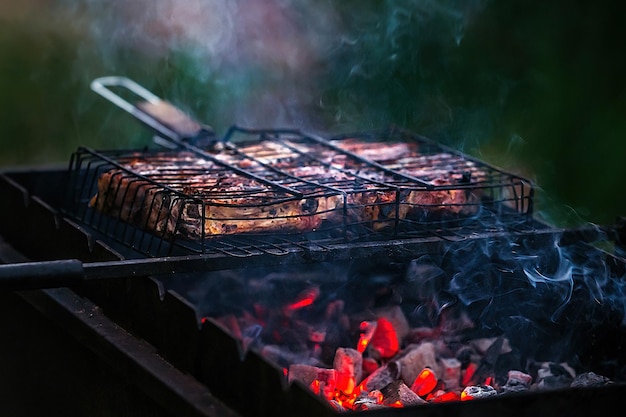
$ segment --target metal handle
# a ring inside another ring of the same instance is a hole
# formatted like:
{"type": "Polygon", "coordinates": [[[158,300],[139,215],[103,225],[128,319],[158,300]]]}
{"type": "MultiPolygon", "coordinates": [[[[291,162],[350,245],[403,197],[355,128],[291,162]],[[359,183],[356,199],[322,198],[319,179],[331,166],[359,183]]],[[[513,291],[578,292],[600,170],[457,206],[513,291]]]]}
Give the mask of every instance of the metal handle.
{"type": "Polygon", "coordinates": [[[120,76],[108,76],[95,79],[91,83],[92,90],[135,117],[162,136],[178,144],[182,141],[186,141],[201,145],[213,144],[215,140],[215,133],[211,127],[197,122],[175,106],[157,96],[131,79],[120,76]],[[111,90],[111,87],[124,88],[140,99],[137,103],[133,104],[111,90]]]}
{"type": "Polygon", "coordinates": [[[173,105],[163,100],[135,82],[125,77],[109,76],[95,79],[91,84],[92,90],[96,92],[159,132],[175,144],[199,153],[204,157],[239,174],[279,189],[300,199],[304,195],[299,191],[272,181],[215,157],[211,152],[220,152],[225,147],[224,140],[218,140],[212,128],[201,125],[187,116],[173,105]],[[121,87],[125,88],[135,95],[143,99],[140,104],[134,105],[112,91],[107,87],[121,87]],[[210,152],[206,152],[207,148],[210,152]]]}
{"type": "Polygon", "coordinates": [[[66,260],[35,262],[28,262],[0,265],[0,290],[25,290],[45,288],[70,287],[82,283],[85,277],[85,273],[82,261],[70,259],[66,260]]]}
{"type": "MultiPolygon", "coordinates": [[[[182,274],[205,272],[221,269],[234,269],[240,267],[241,259],[238,255],[221,259],[220,262],[214,262],[213,256],[201,255],[190,255],[175,257],[164,257],[133,259],[84,263],[77,259],[70,259],[47,261],[22,262],[7,264],[0,264],[0,291],[10,291],[70,287],[81,285],[93,281],[112,280],[128,278],[138,279],[142,277],[163,275],[182,274]]],[[[258,258],[257,265],[274,265],[280,260],[268,252],[258,258]]]]}

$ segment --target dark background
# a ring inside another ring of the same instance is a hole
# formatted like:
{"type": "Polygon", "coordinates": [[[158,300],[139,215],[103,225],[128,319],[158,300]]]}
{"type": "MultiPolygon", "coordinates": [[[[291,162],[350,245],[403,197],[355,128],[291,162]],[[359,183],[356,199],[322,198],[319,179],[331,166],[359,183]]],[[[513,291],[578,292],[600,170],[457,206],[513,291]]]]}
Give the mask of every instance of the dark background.
{"type": "Polygon", "coordinates": [[[403,1],[367,2],[352,0],[321,2],[310,0],[276,1],[137,0],[132,2],[23,0],[15,5],[0,5],[0,166],[8,168],[68,163],[70,154],[79,144],[99,149],[136,147],[150,142],[152,133],[89,89],[90,80],[103,75],[126,75],[212,126],[222,135],[231,123],[252,127],[296,127],[325,135],[401,125],[535,181],[538,192],[537,214],[554,224],[563,226],[586,222],[609,224],[626,212],[626,142],[626,110],[625,3],[615,0],[601,2],[569,1],[403,1]]]}

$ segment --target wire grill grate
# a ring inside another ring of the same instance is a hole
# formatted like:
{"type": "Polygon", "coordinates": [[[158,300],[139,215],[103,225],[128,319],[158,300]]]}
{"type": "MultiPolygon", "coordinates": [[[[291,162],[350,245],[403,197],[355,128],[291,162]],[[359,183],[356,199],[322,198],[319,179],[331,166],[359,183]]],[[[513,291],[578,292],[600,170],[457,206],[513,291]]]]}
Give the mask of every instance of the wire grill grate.
{"type": "Polygon", "coordinates": [[[181,143],[178,149],[154,149],[97,151],[82,147],[73,154],[70,163],[70,184],[65,212],[84,224],[144,254],[160,256],[182,251],[203,253],[220,252],[240,257],[261,251],[279,254],[288,251],[288,247],[328,241],[379,241],[406,237],[462,235],[479,231],[517,227],[532,222],[533,188],[529,181],[491,166],[426,138],[399,129],[344,135],[329,140],[292,130],[261,130],[232,127],[225,137],[219,151],[181,143]]]}

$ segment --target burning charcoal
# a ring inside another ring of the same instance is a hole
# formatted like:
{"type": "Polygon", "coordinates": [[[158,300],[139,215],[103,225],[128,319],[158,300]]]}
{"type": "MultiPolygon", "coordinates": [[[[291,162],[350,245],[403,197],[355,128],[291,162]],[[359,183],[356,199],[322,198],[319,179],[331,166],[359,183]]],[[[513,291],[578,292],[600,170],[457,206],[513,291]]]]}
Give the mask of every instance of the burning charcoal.
{"type": "Polygon", "coordinates": [[[510,370],[508,373],[508,378],[506,384],[502,386],[502,392],[507,393],[514,392],[518,392],[525,391],[529,389],[532,383],[532,376],[517,370],[510,370]]]}
{"type": "Polygon", "coordinates": [[[326,322],[324,330],[324,340],[321,344],[321,352],[319,358],[324,362],[329,364],[333,362],[338,347],[346,347],[354,345],[354,339],[352,331],[350,330],[349,321],[346,316],[341,316],[341,318],[346,318],[345,322],[342,320],[337,320],[333,322],[326,322]]]}
{"type": "Polygon", "coordinates": [[[529,387],[532,382],[532,376],[517,370],[509,370],[508,375],[507,384],[521,384],[529,387]]]}
{"type": "Polygon", "coordinates": [[[377,326],[377,321],[362,321],[359,326],[360,335],[357,344],[357,349],[359,352],[363,352],[367,349],[376,330],[377,326]]]}
{"type": "Polygon", "coordinates": [[[474,349],[468,346],[464,346],[457,350],[455,357],[461,362],[462,368],[466,368],[472,363],[477,363],[480,359],[480,357],[474,349]]]}
{"type": "Polygon", "coordinates": [[[387,408],[382,403],[383,395],[380,390],[373,390],[368,392],[364,392],[357,397],[354,402],[353,407],[354,411],[363,411],[376,409],[387,408]]]}
{"type": "Polygon", "coordinates": [[[596,374],[593,372],[587,372],[579,375],[575,377],[570,386],[573,387],[593,387],[606,385],[611,383],[610,379],[604,376],[596,374]]]}
{"type": "Polygon", "coordinates": [[[459,388],[461,380],[461,363],[458,359],[454,358],[443,358],[440,360],[442,367],[442,381],[447,390],[454,390],[459,388]]]}
{"type": "Polygon", "coordinates": [[[364,378],[368,376],[378,369],[380,365],[376,359],[372,358],[363,358],[362,369],[363,369],[363,373],[362,377],[364,378]]]}
{"type": "Polygon", "coordinates": [[[424,368],[417,376],[412,384],[410,389],[414,392],[421,397],[425,397],[435,389],[438,383],[438,378],[434,371],[429,368],[424,368]]]}
{"type": "Polygon", "coordinates": [[[367,349],[369,355],[378,359],[385,359],[395,355],[399,349],[400,341],[409,333],[409,325],[404,314],[399,306],[389,306],[374,310],[367,310],[360,313],[352,315],[352,320],[359,323],[359,330],[360,336],[357,347],[359,351],[363,352],[367,349]]]}
{"type": "Polygon", "coordinates": [[[317,394],[323,395],[326,398],[330,398],[333,396],[336,386],[336,371],[333,369],[322,368],[308,365],[297,364],[289,365],[288,380],[290,383],[294,381],[299,381],[311,389],[317,394]]]}
{"type": "Polygon", "coordinates": [[[575,376],[574,370],[569,369],[561,364],[551,363],[543,363],[537,372],[537,387],[541,389],[556,389],[568,387],[572,382],[575,376]]]}
{"type": "Polygon", "coordinates": [[[309,365],[297,364],[293,364],[289,366],[288,379],[290,383],[294,381],[299,381],[308,386],[316,379],[320,379],[324,380],[331,379],[336,379],[336,371],[309,365]]]}
{"type": "Polygon", "coordinates": [[[408,343],[417,343],[424,340],[444,340],[450,341],[461,338],[464,331],[474,328],[474,323],[465,312],[458,312],[449,305],[444,304],[441,310],[437,310],[438,317],[436,327],[430,327],[424,326],[412,328],[406,338],[408,343]]]}
{"type": "Polygon", "coordinates": [[[396,360],[401,373],[401,377],[405,384],[411,386],[421,371],[425,368],[430,368],[437,374],[439,374],[439,366],[436,357],[435,345],[430,342],[425,342],[415,345],[410,345],[403,351],[402,356],[397,359],[396,360]]]}
{"type": "Polygon", "coordinates": [[[401,407],[423,404],[427,404],[427,402],[410,389],[406,384],[400,380],[396,380],[380,390],[383,394],[383,400],[382,404],[390,406],[403,406],[401,407]]]}
{"type": "Polygon", "coordinates": [[[335,399],[330,399],[329,402],[329,404],[333,407],[335,411],[339,412],[343,412],[347,411],[340,402],[335,399]]]}
{"type": "Polygon", "coordinates": [[[514,351],[500,355],[497,359],[494,370],[495,376],[502,384],[508,377],[508,372],[511,370],[523,369],[527,369],[527,363],[520,354],[519,351],[514,350],[514,351]]]}
{"type": "Polygon", "coordinates": [[[320,344],[324,342],[326,337],[326,333],[325,330],[321,329],[310,328],[309,330],[309,334],[308,339],[309,341],[316,344],[320,344]]]}
{"type": "Polygon", "coordinates": [[[474,363],[476,362],[470,362],[463,372],[461,383],[462,386],[468,386],[474,383],[475,382],[476,372],[478,368],[478,364],[474,363]]]}
{"type": "Polygon", "coordinates": [[[269,344],[279,344],[297,347],[304,350],[308,337],[309,327],[304,323],[286,317],[276,311],[272,311],[265,323],[265,327],[262,336],[263,342],[269,344]]]}
{"type": "MultiPolygon", "coordinates": [[[[496,366],[503,352],[512,350],[508,346],[505,348],[506,339],[499,337],[494,339],[480,339],[475,342],[484,341],[493,341],[491,343],[484,353],[478,367],[472,380],[475,383],[484,383],[493,379],[496,372],[496,366]]],[[[485,347],[483,346],[479,347],[480,348],[485,347]]],[[[478,346],[477,342],[476,346],[478,346]]]]}
{"type": "Polygon", "coordinates": [[[337,371],[337,389],[346,394],[352,394],[357,385],[361,381],[363,370],[362,364],[363,360],[361,353],[355,349],[349,348],[338,348],[334,358],[333,368],[337,371]]]}
{"type": "Polygon", "coordinates": [[[399,305],[394,305],[375,310],[376,317],[382,318],[388,321],[392,325],[395,332],[398,340],[402,340],[409,334],[410,330],[410,326],[404,313],[399,305]]]}
{"type": "Polygon", "coordinates": [[[370,347],[378,353],[382,359],[390,358],[398,352],[399,348],[399,341],[395,330],[391,322],[390,322],[384,318],[379,318],[377,321],[377,325],[370,342],[370,347]]]}
{"type": "Polygon", "coordinates": [[[492,387],[488,385],[476,385],[472,386],[469,386],[464,389],[461,394],[461,400],[463,401],[476,399],[485,398],[497,395],[497,391],[492,387]]]}
{"type": "Polygon", "coordinates": [[[460,391],[452,391],[438,390],[430,394],[427,398],[428,403],[437,403],[455,401],[461,401],[460,391]]]}
{"type": "Polygon", "coordinates": [[[324,353],[323,345],[325,338],[326,332],[317,330],[315,331],[311,330],[309,336],[310,350],[311,357],[316,358],[321,361],[324,362],[322,357],[324,353]]]}
{"type": "Polygon", "coordinates": [[[383,366],[382,366],[373,372],[360,383],[358,388],[360,392],[368,392],[381,389],[390,383],[399,378],[399,370],[397,366],[393,361],[383,366]]]}
{"type": "Polygon", "coordinates": [[[317,300],[320,295],[320,288],[317,286],[311,286],[306,288],[299,293],[288,303],[283,307],[283,312],[287,317],[294,313],[303,308],[310,306],[317,300]]]}

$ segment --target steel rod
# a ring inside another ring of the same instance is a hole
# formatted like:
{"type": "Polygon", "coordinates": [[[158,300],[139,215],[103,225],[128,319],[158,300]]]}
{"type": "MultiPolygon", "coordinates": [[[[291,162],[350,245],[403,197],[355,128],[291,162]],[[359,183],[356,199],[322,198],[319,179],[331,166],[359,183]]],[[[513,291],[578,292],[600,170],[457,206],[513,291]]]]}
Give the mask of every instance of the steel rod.
{"type": "MultiPolygon", "coordinates": [[[[390,240],[382,244],[378,242],[365,242],[358,245],[347,243],[305,250],[293,249],[280,256],[268,253],[252,255],[243,263],[241,257],[213,255],[196,255],[132,259],[86,263],[76,259],[24,262],[0,264],[0,291],[10,291],[80,286],[90,281],[113,279],[136,278],[177,274],[188,274],[241,268],[242,264],[263,267],[299,263],[352,260],[364,254],[389,258],[396,256],[404,258],[408,256],[417,257],[427,253],[441,253],[446,245],[453,244],[438,237],[427,238],[390,240]]],[[[502,237],[509,238],[526,236],[538,240],[541,236],[552,239],[557,234],[561,243],[566,245],[573,242],[594,242],[600,239],[606,239],[615,235],[616,229],[609,227],[582,227],[571,229],[540,229],[512,236],[506,232],[485,234],[482,239],[502,237]]]]}

